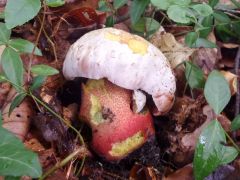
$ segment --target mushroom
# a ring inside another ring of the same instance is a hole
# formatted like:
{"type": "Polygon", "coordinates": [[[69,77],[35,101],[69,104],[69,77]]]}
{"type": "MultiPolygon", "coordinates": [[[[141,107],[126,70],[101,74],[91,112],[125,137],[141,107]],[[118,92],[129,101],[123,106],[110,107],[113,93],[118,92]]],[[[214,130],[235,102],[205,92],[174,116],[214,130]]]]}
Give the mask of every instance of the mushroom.
{"type": "Polygon", "coordinates": [[[112,161],[120,160],[125,157],[130,153],[137,149],[141,146],[151,137],[155,134],[153,124],[152,117],[149,111],[145,109],[139,113],[135,113],[131,108],[131,96],[132,98],[131,90],[128,90],[115,85],[105,79],[99,80],[88,80],[86,85],[82,85],[83,92],[82,93],[82,98],[80,111],[80,115],[81,119],[91,126],[92,132],[92,147],[94,150],[96,152],[107,160],[112,161]]]}
{"type": "Polygon", "coordinates": [[[110,161],[120,160],[141,146],[151,137],[155,135],[151,114],[145,106],[146,99],[145,94],[141,91],[144,91],[151,95],[160,115],[168,112],[172,106],[176,87],[175,78],[167,60],[160,50],[144,39],[140,37],[118,29],[110,28],[106,28],[89,32],[83,36],[71,46],[68,52],[63,65],[63,73],[66,79],[73,79],[77,77],[84,77],[89,79],[86,84],[82,84],[82,95],[80,111],[80,117],[91,127],[93,136],[92,141],[92,147],[99,155],[110,161]],[[135,107],[131,110],[131,104],[133,98],[135,107]],[[133,96],[131,90],[134,91],[133,96]]]}
{"type": "Polygon", "coordinates": [[[63,73],[66,79],[73,79],[76,77],[83,77],[91,79],[99,79],[106,78],[111,82],[123,88],[131,90],[142,90],[151,95],[158,110],[158,115],[163,114],[169,111],[173,104],[176,87],[175,78],[169,63],[166,58],[159,49],[141,37],[136,35],[133,35],[125,31],[112,28],[107,28],[103,29],[95,30],[84,35],[71,46],[64,61],[63,69],[63,73]]]}

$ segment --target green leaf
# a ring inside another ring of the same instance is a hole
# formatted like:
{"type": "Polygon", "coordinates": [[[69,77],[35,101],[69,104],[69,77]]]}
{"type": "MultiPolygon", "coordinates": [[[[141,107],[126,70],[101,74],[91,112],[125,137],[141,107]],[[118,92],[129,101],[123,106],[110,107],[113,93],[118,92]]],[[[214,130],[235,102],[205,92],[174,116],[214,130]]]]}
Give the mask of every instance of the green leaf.
{"type": "Polygon", "coordinates": [[[214,11],[213,15],[215,19],[218,23],[230,23],[231,21],[232,20],[228,17],[229,16],[224,13],[225,12],[218,11],[214,11]]]}
{"type": "Polygon", "coordinates": [[[12,101],[9,109],[8,116],[10,116],[13,110],[19,105],[20,105],[23,100],[27,95],[26,93],[21,93],[17,95],[12,101]]]}
{"type": "Polygon", "coordinates": [[[209,4],[212,8],[216,6],[219,2],[219,0],[209,0],[209,4]]]}
{"type": "Polygon", "coordinates": [[[11,33],[11,30],[8,30],[5,24],[4,23],[0,23],[0,42],[4,43],[2,44],[7,44],[8,40],[9,41],[11,33]]]}
{"type": "Polygon", "coordinates": [[[108,5],[106,1],[107,0],[100,0],[98,3],[98,10],[104,12],[111,12],[112,11],[110,7],[108,5]]]}
{"type": "Polygon", "coordinates": [[[240,127],[240,115],[237,115],[233,120],[231,123],[231,130],[234,131],[239,129],[240,127]]]}
{"type": "Polygon", "coordinates": [[[147,36],[149,36],[156,32],[160,27],[160,23],[159,22],[152,18],[151,18],[144,17],[140,19],[136,24],[132,25],[132,27],[131,27],[134,32],[139,35],[144,36],[145,32],[147,36]]]}
{"type": "Polygon", "coordinates": [[[171,5],[171,1],[167,0],[151,0],[151,3],[158,8],[163,10],[167,10],[170,5],[171,5]]]}
{"type": "Polygon", "coordinates": [[[164,10],[166,10],[170,7],[168,6],[175,5],[188,6],[191,2],[191,0],[151,0],[151,3],[158,8],[164,10]]]}
{"type": "Polygon", "coordinates": [[[208,126],[204,129],[203,130],[199,137],[195,151],[193,164],[194,168],[194,172],[195,178],[197,180],[202,180],[212,172],[219,166],[228,163],[234,159],[236,158],[237,154],[235,150],[234,151],[232,147],[227,147],[220,143],[226,143],[226,140],[225,133],[219,122],[217,120],[213,120],[212,122],[208,124],[208,126]]]}
{"type": "Polygon", "coordinates": [[[201,23],[200,21],[201,25],[205,28],[199,30],[199,37],[202,38],[207,38],[209,34],[212,30],[213,26],[213,15],[209,15],[211,16],[204,17],[201,21],[201,23]]]}
{"type": "Polygon", "coordinates": [[[46,77],[44,76],[38,76],[34,77],[32,85],[30,86],[30,90],[33,91],[37,89],[42,86],[42,85],[46,79],[46,77]]]}
{"type": "Polygon", "coordinates": [[[209,48],[216,48],[217,47],[216,44],[206,39],[202,38],[198,38],[194,44],[193,43],[191,47],[194,48],[198,48],[202,47],[209,48]]]}
{"type": "Polygon", "coordinates": [[[34,153],[26,149],[21,141],[17,138],[11,133],[5,129],[4,128],[0,128],[0,135],[1,139],[0,144],[0,174],[3,176],[21,176],[25,175],[30,176],[34,178],[36,178],[40,177],[42,173],[41,166],[38,159],[38,156],[34,153]]]}
{"type": "Polygon", "coordinates": [[[106,24],[105,22],[106,27],[113,27],[115,22],[115,20],[113,16],[108,16],[106,20],[106,24]]]}
{"type": "Polygon", "coordinates": [[[2,12],[0,12],[0,19],[4,19],[5,18],[5,14],[4,11],[2,12]]]}
{"type": "Polygon", "coordinates": [[[21,180],[21,177],[16,177],[10,176],[6,176],[5,175],[4,180],[21,180]]]}
{"type": "Polygon", "coordinates": [[[31,72],[38,75],[44,76],[48,76],[58,74],[59,72],[58,70],[54,68],[47,65],[41,64],[43,65],[35,65],[31,67],[31,72]]]}
{"type": "Polygon", "coordinates": [[[5,82],[6,81],[6,77],[4,75],[0,74],[0,83],[5,82]]]}
{"type": "Polygon", "coordinates": [[[192,46],[196,41],[198,37],[198,34],[195,32],[189,32],[185,37],[185,44],[189,46],[189,47],[193,47],[192,46]]]}
{"type": "Polygon", "coordinates": [[[185,7],[183,7],[179,5],[172,5],[168,8],[167,13],[168,17],[174,21],[178,23],[181,23],[186,24],[191,22],[191,18],[190,16],[189,9],[185,7]]]}
{"type": "Polygon", "coordinates": [[[192,89],[195,88],[203,88],[204,86],[205,81],[203,72],[202,71],[199,67],[190,62],[186,62],[185,76],[189,85],[192,89]]]}
{"type": "Polygon", "coordinates": [[[41,1],[39,0],[8,0],[5,9],[5,19],[6,25],[8,29],[11,29],[19,25],[21,25],[27,22],[33,18],[37,15],[41,7],[41,1]]]}
{"type": "Polygon", "coordinates": [[[225,148],[225,152],[223,152],[223,155],[221,161],[221,165],[223,165],[227,164],[231,162],[238,156],[238,151],[233,147],[229,147],[229,146],[225,148]]]}
{"type": "Polygon", "coordinates": [[[147,6],[150,2],[150,0],[133,0],[132,3],[130,11],[130,17],[132,24],[136,24],[139,20],[141,16],[144,12],[147,6]]]}
{"type": "Polygon", "coordinates": [[[8,47],[4,49],[1,59],[2,67],[5,74],[8,79],[9,80],[13,83],[17,85],[17,86],[14,87],[19,91],[21,91],[21,88],[17,87],[18,86],[22,87],[23,83],[23,72],[24,70],[22,61],[20,58],[19,54],[12,49],[8,47]]]}
{"type": "Polygon", "coordinates": [[[215,70],[209,74],[209,75],[206,83],[204,89],[204,94],[206,99],[208,103],[213,109],[216,114],[220,114],[225,107],[228,103],[231,97],[231,95],[229,85],[225,78],[224,77],[221,73],[215,70]]]}
{"type": "MultiPolygon", "coordinates": [[[[27,53],[31,54],[34,48],[34,44],[29,41],[22,39],[11,39],[8,44],[19,52],[22,53],[27,53]]],[[[41,50],[36,47],[34,53],[35,55],[42,56],[41,50]]]]}
{"type": "Polygon", "coordinates": [[[115,9],[117,9],[121,7],[127,3],[129,1],[127,0],[114,0],[113,3],[114,10],[115,9]]]}
{"type": "Polygon", "coordinates": [[[213,12],[212,7],[206,4],[197,4],[190,7],[195,10],[199,15],[205,17],[211,15],[213,12]]]}
{"type": "Polygon", "coordinates": [[[240,8],[240,3],[239,2],[235,0],[231,0],[232,3],[238,8],[240,8]]]}
{"type": "Polygon", "coordinates": [[[52,7],[57,7],[62,6],[66,3],[65,2],[64,0],[46,0],[46,2],[47,6],[52,7]]]}

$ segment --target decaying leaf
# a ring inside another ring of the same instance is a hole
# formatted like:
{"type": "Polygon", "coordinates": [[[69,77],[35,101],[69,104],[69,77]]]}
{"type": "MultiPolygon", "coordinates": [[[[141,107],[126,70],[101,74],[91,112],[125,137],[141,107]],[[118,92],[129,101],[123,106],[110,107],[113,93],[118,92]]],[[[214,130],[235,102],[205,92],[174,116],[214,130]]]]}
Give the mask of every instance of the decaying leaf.
{"type": "Polygon", "coordinates": [[[30,121],[34,114],[34,111],[32,103],[28,98],[25,98],[20,105],[15,108],[12,112],[10,116],[8,116],[9,109],[11,105],[12,101],[15,97],[16,96],[16,92],[14,88],[12,88],[8,95],[7,99],[2,109],[3,119],[3,124],[2,126],[7,129],[11,132],[15,134],[16,136],[22,140],[24,140],[25,137],[28,131],[30,123],[30,121]]]}
{"type": "Polygon", "coordinates": [[[155,34],[154,34],[150,41],[152,43],[161,50],[171,64],[171,65],[173,69],[175,68],[183,62],[189,60],[189,58],[195,50],[187,47],[183,45],[176,41],[175,37],[171,34],[170,33],[166,33],[159,31],[155,34]]]}
{"type": "Polygon", "coordinates": [[[164,176],[162,180],[181,180],[179,179],[184,180],[194,180],[193,173],[193,169],[192,164],[189,164],[185,166],[170,174],[166,176],[164,176]]]}

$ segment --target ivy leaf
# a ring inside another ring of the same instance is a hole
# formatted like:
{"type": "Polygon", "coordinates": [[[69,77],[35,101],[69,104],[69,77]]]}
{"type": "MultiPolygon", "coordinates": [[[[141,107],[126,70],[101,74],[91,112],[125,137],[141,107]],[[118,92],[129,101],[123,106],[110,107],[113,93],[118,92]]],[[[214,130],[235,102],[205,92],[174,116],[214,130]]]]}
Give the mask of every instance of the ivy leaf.
{"type": "Polygon", "coordinates": [[[3,70],[7,78],[8,79],[13,83],[17,85],[15,87],[20,93],[21,89],[22,88],[16,87],[18,86],[22,87],[23,83],[23,70],[24,72],[22,60],[20,58],[19,54],[12,49],[8,47],[6,48],[5,48],[2,54],[1,58],[1,62],[3,70]]]}
{"type": "Polygon", "coordinates": [[[209,0],[209,4],[212,8],[216,6],[219,2],[219,0],[209,0]]]}
{"type": "Polygon", "coordinates": [[[41,176],[42,172],[40,162],[39,164],[38,156],[34,153],[26,149],[20,140],[11,133],[5,129],[1,127],[0,128],[0,135],[1,139],[0,144],[0,174],[4,176],[21,176],[25,175],[30,176],[33,178],[37,178],[41,176]]]}
{"type": "Polygon", "coordinates": [[[131,27],[134,32],[139,35],[144,36],[145,32],[146,33],[148,37],[149,36],[156,32],[160,27],[160,23],[159,22],[152,18],[142,17],[144,18],[140,18],[140,20],[135,24],[131,26],[133,27],[131,27]]]}
{"type": "Polygon", "coordinates": [[[31,72],[37,75],[46,76],[54,75],[59,73],[60,72],[56,69],[47,65],[41,64],[43,65],[35,65],[31,67],[31,72]]]}
{"type": "Polygon", "coordinates": [[[44,76],[38,76],[34,77],[32,85],[30,86],[30,90],[33,91],[37,89],[42,86],[42,85],[46,79],[46,77],[44,76]]]}
{"type": "Polygon", "coordinates": [[[127,3],[129,1],[127,0],[114,0],[113,3],[114,10],[115,9],[117,9],[121,7],[127,3]]]}
{"type": "Polygon", "coordinates": [[[20,105],[23,100],[27,95],[26,93],[21,93],[19,94],[13,99],[9,109],[8,116],[10,116],[13,110],[19,105],[20,105]]]}
{"type": "Polygon", "coordinates": [[[231,130],[234,131],[239,129],[240,127],[240,115],[237,115],[233,120],[231,123],[231,130]]]}
{"type": "Polygon", "coordinates": [[[11,33],[11,30],[7,29],[6,24],[2,23],[0,23],[0,43],[7,44],[8,40],[9,41],[11,33]]]}
{"type": "Polygon", "coordinates": [[[231,95],[229,85],[225,78],[224,77],[221,73],[215,70],[209,74],[209,75],[206,83],[204,89],[204,94],[206,99],[208,103],[213,109],[216,114],[220,114],[225,107],[228,103],[231,97],[231,95]]]}
{"type": "Polygon", "coordinates": [[[132,24],[136,24],[139,20],[141,16],[145,10],[147,6],[150,2],[150,0],[133,0],[132,3],[130,11],[130,17],[132,24]]]}
{"type": "Polygon", "coordinates": [[[202,38],[198,38],[195,43],[193,43],[191,47],[194,48],[198,48],[202,47],[209,48],[216,48],[217,47],[216,44],[206,39],[202,38]]]}
{"type": "Polygon", "coordinates": [[[205,17],[211,15],[213,12],[212,7],[206,4],[197,4],[190,7],[195,10],[199,15],[205,17]]]}
{"type": "Polygon", "coordinates": [[[218,166],[229,163],[230,162],[235,159],[238,154],[236,150],[235,151],[233,147],[227,147],[220,143],[226,143],[226,140],[225,133],[219,122],[217,120],[213,120],[202,132],[199,137],[199,138],[195,151],[193,164],[194,168],[194,172],[195,178],[197,180],[201,180],[215,170],[218,166]]]}
{"type": "Polygon", "coordinates": [[[172,0],[170,1],[172,5],[176,4],[174,5],[188,6],[191,2],[191,0],[172,0]]]}
{"type": "MultiPolygon", "coordinates": [[[[27,53],[31,54],[34,48],[34,44],[29,41],[22,39],[13,39],[11,40],[10,40],[8,44],[19,52],[22,53],[27,53]]],[[[42,56],[41,50],[36,47],[35,50],[34,54],[40,56],[42,56]]]]}
{"type": "Polygon", "coordinates": [[[185,37],[185,44],[189,46],[189,47],[193,47],[192,46],[196,41],[198,37],[198,34],[195,32],[189,32],[185,37]]]}
{"type": "Polygon", "coordinates": [[[62,6],[66,3],[65,2],[64,0],[46,0],[46,2],[47,6],[52,7],[57,7],[62,6]]]}
{"type": "Polygon", "coordinates": [[[41,1],[39,0],[8,0],[5,9],[5,19],[6,25],[8,29],[11,29],[19,25],[21,25],[27,22],[36,16],[39,11],[41,7],[41,1]]]}
{"type": "Polygon", "coordinates": [[[183,7],[179,5],[172,5],[168,8],[167,13],[168,17],[174,21],[178,23],[181,23],[186,24],[191,22],[191,18],[190,16],[189,9],[185,7],[183,7]]]}
{"type": "Polygon", "coordinates": [[[203,88],[204,86],[205,78],[204,80],[204,75],[201,69],[197,66],[190,62],[186,62],[185,76],[189,85],[192,89],[195,88],[203,88]]]}

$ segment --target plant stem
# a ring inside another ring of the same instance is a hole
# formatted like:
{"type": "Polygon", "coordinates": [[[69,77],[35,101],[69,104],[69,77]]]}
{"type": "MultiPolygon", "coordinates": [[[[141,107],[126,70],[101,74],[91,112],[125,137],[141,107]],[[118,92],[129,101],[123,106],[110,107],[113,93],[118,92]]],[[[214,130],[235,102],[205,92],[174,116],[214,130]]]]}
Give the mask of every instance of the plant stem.
{"type": "Polygon", "coordinates": [[[72,153],[64,159],[59,163],[55,164],[55,166],[54,166],[50,169],[42,176],[38,179],[40,180],[43,180],[50,175],[55,171],[60,168],[67,164],[67,163],[80,153],[82,150],[80,147],[79,149],[78,149],[72,153]]]}
{"type": "Polygon", "coordinates": [[[229,135],[224,129],[225,134],[234,147],[236,148],[239,153],[240,153],[240,148],[238,146],[229,135]]]}
{"type": "Polygon", "coordinates": [[[39,32],[37,36],[36,40],[34,44],[34,47],[30,56],[30,60],[28,65],[27,74],[27,80],[29,83],[31,75],[30,73],[32,72],[30,71],[31,69],[33,59],[33,55],[34,53],[40,38],[40,36],[42,32],[45,21],[46,15],[46,9],[47,7],[45,3],[45,0],[43,0],[43,17],[39,32]]]}
{"type": "MultiPolygon", "coordinates": [[[[70,124],[63,118],[49,107],[43,102],[35,96],[33,95],[31,91],[28,91],[26,90],[22,87],[10,81],[9,79],[5,78],[3,79],[5,80],[14,86],[18,87],[20,89],[29,96],[36,102],[43,106],[46,109],[51,113],[65,124],[74,131],[77,135],[80,141],[82,146],[86,146],[85,145],[83,138],[77,129],[75,128],[70,124]]],[[[63,166],[64,165],[76,155],[75,153],[77,152],[78,155],[78,153],[79,152],[75,151],[66,158],[60,164],[56,164],[52,169],[50,169],[48,173],[47,173],[42,177],[39,179],[43,179],[45,178],[50,174],[56,170],[58,168],[63,166]],[[50,171],[51,170],[51,173],[50,171]]],[[[82,159],[82,162],[78,172],[80,172],[84,164],[85,160],[85,154],[82,159]]]]}

